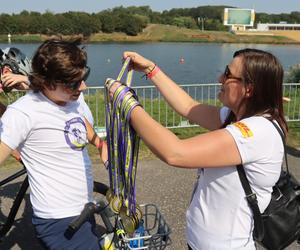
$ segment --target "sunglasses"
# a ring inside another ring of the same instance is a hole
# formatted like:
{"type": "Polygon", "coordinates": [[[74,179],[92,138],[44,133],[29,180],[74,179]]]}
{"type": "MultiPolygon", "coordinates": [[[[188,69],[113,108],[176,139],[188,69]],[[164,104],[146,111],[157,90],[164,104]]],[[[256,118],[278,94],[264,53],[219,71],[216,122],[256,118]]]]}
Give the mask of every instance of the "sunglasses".
{"type": "Polygon", "coordinates": [[[237,77],[232,74],[230,70],[228,65],[226,65],[225,70],[223,74],[223,75],[225,79],[225,81],[228,79],[234,79],[240,81],[244,80],[240,77],[237,77]]]}
{"type": "Polygon", "coordinates": [[[86,81],[90,73],[90,67],[86,66],[85,67],[85,72],[81,80],[76,82],[68,83],[63,83],[64,87],[66,88],[74,91],[78,89],[80,86],[82,82],[82,81],[86,81]]]}

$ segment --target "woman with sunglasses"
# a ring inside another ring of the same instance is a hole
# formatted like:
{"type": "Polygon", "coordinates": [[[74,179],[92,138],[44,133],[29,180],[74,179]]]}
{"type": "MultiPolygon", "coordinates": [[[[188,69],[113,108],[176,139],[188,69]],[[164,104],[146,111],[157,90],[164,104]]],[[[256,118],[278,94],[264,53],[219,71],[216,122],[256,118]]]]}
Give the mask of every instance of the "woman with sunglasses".
{"type": "MultiPolygon", "coordinates": [[[[80,48],[78,41],[73,42],[50,40],[40,45],[32,59],[32,72],[29,77],[31,91],[9,106],[1,118],[0,129],[0,164],[5,160],[12,150],[18,149],[29,176],[29,182],[31,190],[30,197],[33,209],[33,216],[32,220],[37,236],[47,249],[100,249],[98,238],[94,232],[95,222],[93,218],[83,224],[79,231],[73,235],[67,231],[68,226],[74,217],[78,216],[86,203],[92,202],[93,180],[91,162],[88,155],[86,146],[88,141],[87,129],[89,129],[85,122],[85,118],[78,101],[82,91],[86,88],[85,82],[89,73],[86,52],[80,48]]],[[[105,160],[105,151],[99,138],[94,138],[94,143],[98,145],[99,151],[103,153],[103,160],[105,160]]]]}
{"type": "MultiPolygon", "coordinates": [[[[282,93],[283,71],[282,66],[272,54],[264,51],[252,49],[246,49],[235,52],[232,62],[226,66],[225,71],[219,78],[221,85],[219,100],[224,104],[221,108],[200,103],[193,99],[164,73],[155,63],[134,52],[124,52],[124,58],[131,57],[131,67],[135,70],[143,72],[153,83],[158,89],[172,108],[191,122],[209,130],[209,132],[186,139],[180,139],[173,133],[155,121],[145,112],[141,106],[136,106],[131,112],[131,124],[151,150],[163,161],[174,167],[190,169],[197,169],[197,180],[192,199],[186,214],[186,236],[189,249],[197,250],[222,249],[255,249],[253,237],[253,219],[252,212],[245,197],[245,193],[238,175],[236,165],[243,164],[252,189],[256,194],[260,211],[264,211],[270,201],[272,188],[279,178],[283,156],[283,146],[281,138],[278,132],[270,121],[271,119],[280,126],[283,132],[287,133],[287,125],[283,114],[282,93]]],[[[122,88],[121,84],[115,84],[109,87],[112,96],[117,88],[122,88]]]]}

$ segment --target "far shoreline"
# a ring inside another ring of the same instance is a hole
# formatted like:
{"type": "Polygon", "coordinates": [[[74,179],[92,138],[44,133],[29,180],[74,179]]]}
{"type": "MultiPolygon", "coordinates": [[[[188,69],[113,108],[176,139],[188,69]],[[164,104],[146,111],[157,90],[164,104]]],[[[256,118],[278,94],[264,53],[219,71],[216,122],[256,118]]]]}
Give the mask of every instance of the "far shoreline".
{"type": "MultiPolygon", "coordinates": [[[[230,32],[214,31],[207,31],[195,30],[183,28],[179,28],[175,26],[155,24],[149,24],[141,33],[136,36],[129,36],[123,33],[98,33],[85,37],[82,35],[72,35],[66,36],[58,34],[49,36],[38,34],[11,34],[11,43],[40,43],[48,39],[59,38],[68,40],[72,40],[80,38],[85,43],[157,43],[161,42],[180,43],[207,43],[250,44],[257,44],[300,45],[300,32],[286,33],[268,33],[270,34],[255,32],[257,33],[249,32],[245,32],[241,34],[234,34],[230,32]]],[[[0,43],[8,43],[8,35],[1,34],[0,37],[0,43]]]]}

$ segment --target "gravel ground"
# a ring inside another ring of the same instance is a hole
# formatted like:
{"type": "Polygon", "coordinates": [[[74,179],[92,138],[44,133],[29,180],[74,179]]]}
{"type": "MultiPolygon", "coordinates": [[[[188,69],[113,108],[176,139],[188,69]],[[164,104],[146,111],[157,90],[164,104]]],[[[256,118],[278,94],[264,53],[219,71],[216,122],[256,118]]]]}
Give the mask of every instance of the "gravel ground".
{"type": "MultiPolygon", "coordinates": [[[[171,236],[172,240],[172,245],[166,248],[169,250],[171,249],[178,250],[187,249],[184,235],[185,229],[185,211],[188,206],[196,174],[194,170],[187,170],[169,167],[159,160],[155,159],[143,160],[139,162],[139,167],[137,175],[137,200],[139,204],[152,203],[156,204],[165,218],[172,230],[171,236]]],[[[40,250],[42,249],[35,238],[30,219],[32,212],[28,193],[22,203],[21,208],[17,215],[17,220],[5,239],[0,244],[0,250],[12,249],[15,250],[21,249],[27,250],[40,250]]],[[[8,212],[12,199],[22,179],[20,176],[16,183],[9,184],[0,189],[0,222],[8,212]]],[[[103,167],[95,167],[94,172],[95,180],[106,183],[108,179],[107,173],[103,167]]],[[[289,162],[292,172],[300,179],[300,160],[291,156],[289,162]]],[[[16,171],[16,169],[1,169],[1,179],[16,171]]],[[[300,250],[298,245],[294,244],[287,249],[292,250],[300,250]]]]}

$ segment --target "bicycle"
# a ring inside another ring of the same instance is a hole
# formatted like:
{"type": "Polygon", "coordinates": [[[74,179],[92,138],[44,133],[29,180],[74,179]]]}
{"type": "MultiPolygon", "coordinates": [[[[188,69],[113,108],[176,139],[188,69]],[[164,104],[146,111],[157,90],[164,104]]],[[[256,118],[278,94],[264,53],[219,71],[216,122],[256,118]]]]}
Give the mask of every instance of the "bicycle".
{"type": "MultiPolygon", "coordinates": [[[[98,237],[103,249],[116,250],[124,250],[133,249],[137,250],[142,249],[146,249],[155,250],[164,249],[171,244],[171,240],[170,236],[171,230],[156,205],[152,204],[146,204],[140,205],[142,212],[142,217],[144,230],[142,235],[127,234],[120,217],[112,211],[105,197],[109,187],[102,183],[94,181],[94,192],[101,195],[93,201],[86,204],[81,214],[73,220],[69,226],[68,231],[71,233],[75,233],[86,220],[91,216],[99,214],[102,220],[104,225],[102,234],[98,237]]],[[[23,169],[18,171],[15,173],[0,181],[0,188],[20,177],[26,175],[18,191],[8,215],[4,223],[0,225],[0,241],[3,240],[13,225],[18,211],[29,186],[27,172],[23,164],[23,169]]]]}

